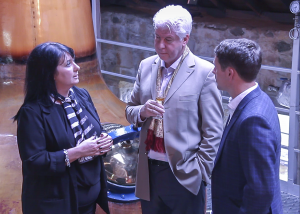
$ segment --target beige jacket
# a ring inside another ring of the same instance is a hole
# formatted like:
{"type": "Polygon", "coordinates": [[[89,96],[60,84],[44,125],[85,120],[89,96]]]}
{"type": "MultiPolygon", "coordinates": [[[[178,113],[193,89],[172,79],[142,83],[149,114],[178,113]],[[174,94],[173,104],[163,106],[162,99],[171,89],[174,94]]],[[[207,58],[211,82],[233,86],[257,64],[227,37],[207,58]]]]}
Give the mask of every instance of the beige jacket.
{"type": "MultiPolygon", "coordinates": [[[[209,184],[214,162],[223,131],[223,113],[221,101],[221,95],[217,87],[214,74],[212,72],[214,66],[210,63],[197,57],[190,52],[184,60],[174,80],[165,100],[164,106],[165,108],[164,119],[164,140],[166,152],[170,166],[179,183],[191,192],[196,195],[199,191],[202,179],[209,184]]],[[[150,99],[155,100],[156,94],[155,86],[156,82],[159,57],[156,55],[143,60],[140,64],[133,91],[125,111],[128,122],[142,127],[140,137],[139,156],[136,181],[136,196],[145,200],[150,200],[149,178],[147,153],[145,150],[145,141],[151,118],[149,118],[143,123],[138,123],[138,114],[139,110],[146,101],[150,99]]]]}

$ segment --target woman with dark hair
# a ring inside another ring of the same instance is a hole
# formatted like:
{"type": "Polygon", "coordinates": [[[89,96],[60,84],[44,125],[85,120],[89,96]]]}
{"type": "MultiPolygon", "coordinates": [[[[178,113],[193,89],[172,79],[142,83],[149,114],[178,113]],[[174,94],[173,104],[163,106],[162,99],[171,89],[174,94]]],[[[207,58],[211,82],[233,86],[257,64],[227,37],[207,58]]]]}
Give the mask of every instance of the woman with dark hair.
{"type": "Polygon", "coordinates": [[[25,85],[25,97],[24,102],[14,119],[18,121],[17,136],[20,155],[22,162],[23,177],[22,198],[22,209],[24,214],[95,214],[96,202],[100,205],[105,212],[109,213],[107,200],[106,177],[102,157],[107,151],[111,150],[112,138],[103,131],[99,118],[88,91],[74,86],[79,82],[78,73],[80,67],[74,62],[75,56],[73,49],[59,43],[43,43],[34,48],[27,61],[25,85]]]}

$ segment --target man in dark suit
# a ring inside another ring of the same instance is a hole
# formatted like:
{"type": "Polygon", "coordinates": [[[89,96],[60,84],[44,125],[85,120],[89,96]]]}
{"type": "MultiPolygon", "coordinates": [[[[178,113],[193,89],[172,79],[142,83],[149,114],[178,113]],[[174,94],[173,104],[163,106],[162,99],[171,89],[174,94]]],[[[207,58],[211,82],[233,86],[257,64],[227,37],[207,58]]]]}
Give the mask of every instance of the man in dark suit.
{"type": "Polygon", "coordinates": [[[253,214],[268,214],[266,213],[278,214],[283,213],[282,209],[279,176],[280,153],[281,147],[281,139],[279,122],[277,112],[271,100],[259,87],[255,80],[258,73],[261,67],[262,56],[260,47],[253,41],[246,39],[232,39],[222,41],[215,49],[214,70],[218,87],[221,90],[227,91],[230,95],[231,99],[228,105],[229,109],[229,118],[226,125],[215,161],[215,165],[212,174],[212,206],[213,214],[240,214],[244,213],[253,214]]]}

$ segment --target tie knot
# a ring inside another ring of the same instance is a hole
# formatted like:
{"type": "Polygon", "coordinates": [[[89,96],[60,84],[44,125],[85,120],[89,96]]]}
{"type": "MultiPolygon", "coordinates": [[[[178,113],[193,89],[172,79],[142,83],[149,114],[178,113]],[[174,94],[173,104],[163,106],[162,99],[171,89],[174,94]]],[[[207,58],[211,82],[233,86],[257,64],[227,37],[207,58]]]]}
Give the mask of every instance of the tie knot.
{"type": "Polygon", "coordinates": [[[60,95],[58,95],[58,100],[62,101],[60,102],[63,103],[76,104],[76,99],[75,101],[74,96],[69,95],[68,97],[64,97],[60,95]]]}
{"type": "Polygon", "coordinates": [[[70,97],[66,97],[64,100],[64,102],[73,103],[74,102],[70,97]]]}

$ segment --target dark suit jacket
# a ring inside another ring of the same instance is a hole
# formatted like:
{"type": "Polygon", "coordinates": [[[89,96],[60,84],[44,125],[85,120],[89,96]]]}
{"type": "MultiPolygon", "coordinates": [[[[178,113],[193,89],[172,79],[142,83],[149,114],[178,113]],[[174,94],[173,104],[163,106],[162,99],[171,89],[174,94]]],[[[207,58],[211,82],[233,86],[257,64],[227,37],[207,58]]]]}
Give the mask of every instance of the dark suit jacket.
{"type": "Polygon", "coordinates": [[[214,214],[235,214],[239,213],[258,214],[265,214],[269,213],[278,214],[283,213],[282,209],[280,189],[279,172],[281,141],[280,127],[277,112],[270,98],[258,87],[247,95],[240,103],[234,113],[230,122],[224,131],[217,156],[215,160],[215,165],[212,175],[212,208],[214,214]]]}
{"type": "MultiPolygon", "coordinates": [[[[63,125],[60,121],[58,112],[54,106],[46,106],[39,102],[32,102],[24,105],[20,110],[18,118],[18,125],[17,134],[19,150],[22,163],[23,176],[22,199],[22,208],[24,214],[77,214],[77,181],[75,168],[72,162],[70,168],[65,165],[63,149],[67,149],[72,147],[68,139],[67,134],[63,125]]],[[[90,96],[86,90],[75,87],[73,88],[78,102],[84,105],[89,112],[101,126],[99,118],[90,96]]],[[[106,177],[102,157],[99,157],[101,162],[101,190],[97,202],[109,214],[107,200],[106,177]]]]}

